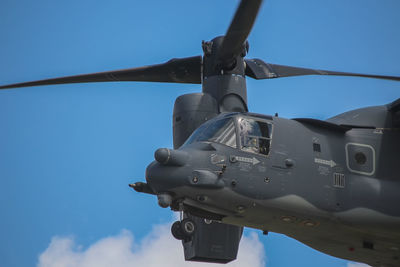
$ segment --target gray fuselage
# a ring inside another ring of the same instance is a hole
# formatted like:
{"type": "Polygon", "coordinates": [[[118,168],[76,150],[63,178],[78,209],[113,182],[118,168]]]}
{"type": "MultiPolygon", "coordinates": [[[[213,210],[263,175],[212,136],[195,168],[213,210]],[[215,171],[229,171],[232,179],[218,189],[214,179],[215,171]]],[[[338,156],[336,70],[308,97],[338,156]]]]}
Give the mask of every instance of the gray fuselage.
{"type": "MultiPolygon", "coordinates": [[[[160,192],[172,192],[176,199],[182,199],[185,205],[216,214],[221,214],[221,222],[285,234],[318,250],[337,257],[363,262],[377,266],[399,266],[400,232],[400,155],[400,131],[378,123],[374,125],[357,125],[353,119],[351,126],[336,122],[344,118],[339,116],[326,121],[300,119],[294,120],[247,113],[236,113],[229,115],[221,115],[207,123],[211,124],[221,117],[231,117],[236,120],[237,146],[208,141],[189,141],[178,150],[187,155],[186,162],[179,167],[163,166],[156,162],[149,166],[153,169],[148,180],[154,188],[158,188],[155,179],[161,181],[158,185],[160,192]],[[268,153],[259,153],[245,149],[238,124],[241,118],[247,118],[270,125],[268,153]]],[[[359,110],[345,116],[361,118],[374,108],[359,110]]],[[[227,139],[220,138],[222,143],[227,139]]]]}

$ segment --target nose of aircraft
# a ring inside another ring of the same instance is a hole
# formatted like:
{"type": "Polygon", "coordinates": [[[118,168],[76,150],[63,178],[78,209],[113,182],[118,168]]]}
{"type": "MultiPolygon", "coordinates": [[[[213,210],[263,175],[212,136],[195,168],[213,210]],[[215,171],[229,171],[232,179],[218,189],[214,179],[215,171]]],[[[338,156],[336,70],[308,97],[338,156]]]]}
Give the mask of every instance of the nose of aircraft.
{"type": "Polygon", "coordinates": [[[165,148],[159,148],[155,153],[155,159],[146,169],[146,178],[148,185],[152,188],[154,192],[158,194],[166,192],[175,187],[184,185],[186,180],[184,175],[185,171],[184,167],[188,161],[188,156],[187,152],[178,150],[174,150],[165,148]]]}
{"type": "Polygon", "coordinates": [[[175,198],[184,197],[191,197],[188,195],[178,195],[182,194],[182,190],[178,190],[185,186],[193,188],[214,189],[218,189],[222,188],[226,185],[217,172],[213,171],[209,161],[210,156],[209,151],[195,150],[175,150],[162,148],[155,151],[155,160],[146,169],[146,176],[147,184],[151,189],[152,193],[157,195],[159,204],[162,207],[169,207],[175,198]]]}

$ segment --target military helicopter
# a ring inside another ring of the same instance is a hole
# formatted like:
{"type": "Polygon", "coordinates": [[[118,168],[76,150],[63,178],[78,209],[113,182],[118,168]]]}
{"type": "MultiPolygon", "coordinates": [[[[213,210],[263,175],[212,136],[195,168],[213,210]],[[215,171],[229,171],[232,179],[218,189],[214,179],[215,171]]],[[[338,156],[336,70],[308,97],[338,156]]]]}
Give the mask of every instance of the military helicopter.
{"type": "Polygon", "coordinates": [[[399,266],[399,210],[394,204],[399,200],[396,170],[400,159],[384,155],[395,155],[398,150],[399,102],[395,101],[387,105],[348,112],[326,121],[311,119],[288,120],[280,117],[249,113],[247,106],[245,75],[257,79],[264,79],[304,75],[338,75],[400,80],[400,77],[348,73],[300,68],[266,63],[258,59],[245,59],[248,49],[247,39],[262,1],[242,1],[225,36],[203,43],[203,56],[171,60],[167,63],[134,69],[60,78],[4,86],[0,89],[50,84],[113,81],[152,81],[202,84],[203,93],[184,95],[176,100],[173,119],[174,125],[174,150],[161,148],[155,152],[155,161],[148,166],[146,173],[147,183],[140,182],[130,185],[137,191],[157,195],[160,206],[182,212],[182,219],[172,225],[172,234],[183,242],[186,259],[213,262],[227,262],[235,258],[243,226],[286,234],[316,249],[335,256],[379,266],[399,266]]]}

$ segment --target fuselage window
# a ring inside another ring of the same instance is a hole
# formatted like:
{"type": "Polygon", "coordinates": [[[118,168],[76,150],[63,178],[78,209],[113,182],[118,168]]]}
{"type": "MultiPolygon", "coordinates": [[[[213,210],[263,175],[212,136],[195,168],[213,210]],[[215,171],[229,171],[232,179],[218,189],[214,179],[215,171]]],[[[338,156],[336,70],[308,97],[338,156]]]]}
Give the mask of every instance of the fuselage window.
{"type": "Polygon", "coordinates": [[[239,118],[238,123],[241,148],[243,151],[267,155],[269,154],[271,141],[272,129],[272,124],[263,121],[259,121],[251,118],[239,118]]]}

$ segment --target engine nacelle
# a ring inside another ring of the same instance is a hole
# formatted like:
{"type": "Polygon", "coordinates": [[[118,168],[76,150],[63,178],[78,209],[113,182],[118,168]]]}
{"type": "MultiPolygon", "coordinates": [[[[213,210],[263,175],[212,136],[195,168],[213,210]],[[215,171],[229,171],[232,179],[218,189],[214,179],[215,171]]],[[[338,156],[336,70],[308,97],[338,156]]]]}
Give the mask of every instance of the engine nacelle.
{"type": "Polygon", "coordinates": [[[202,124],[206,121],[218,115],[218,106],[217,102],[213,97],[208,94],[200,93],[193,93],[179,96],[175,102],[173,114],[173,141],[175,149],[179,148],[187,139],[192,133],[196,129],[202,124]]]}

